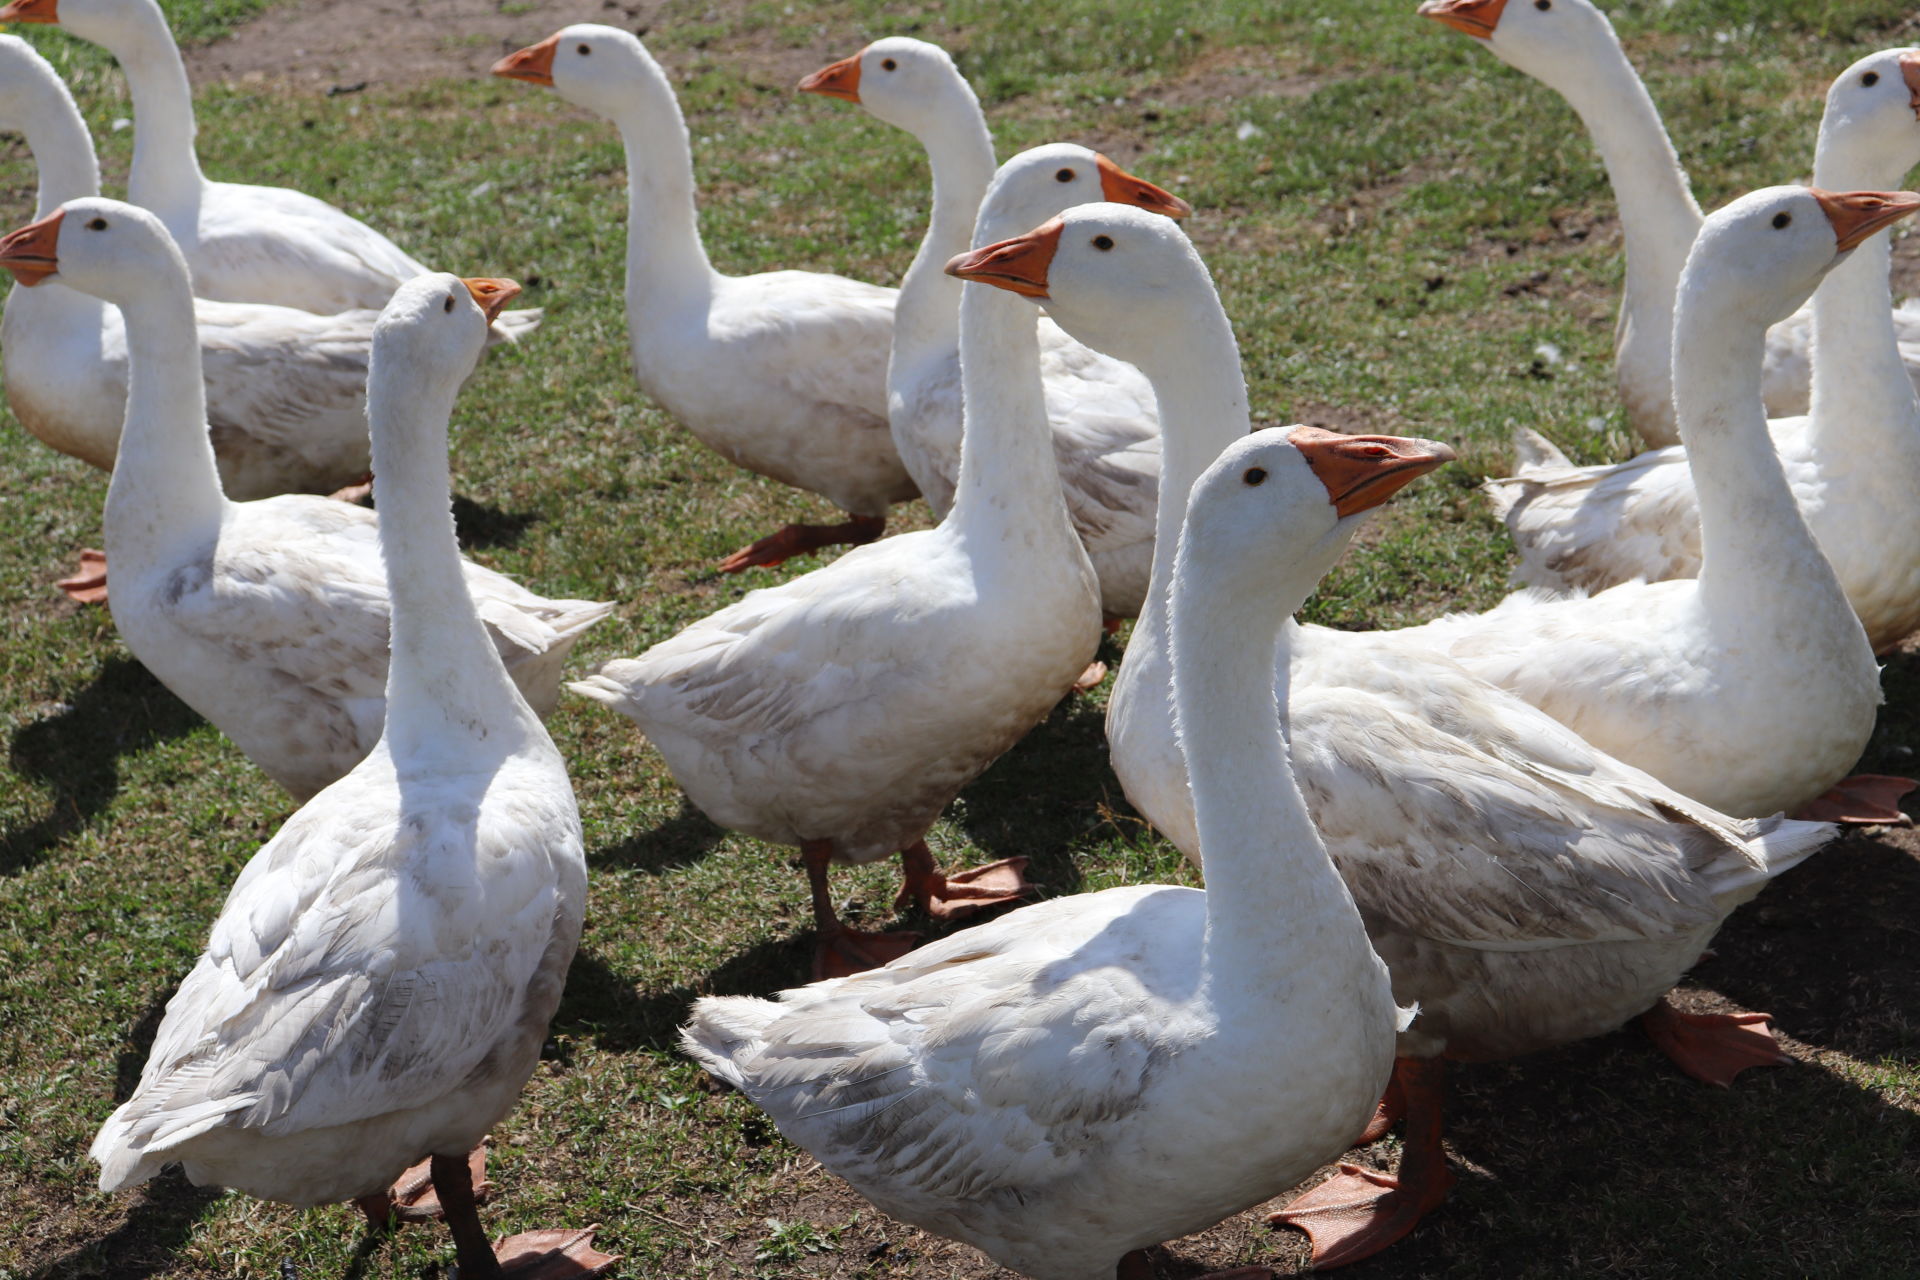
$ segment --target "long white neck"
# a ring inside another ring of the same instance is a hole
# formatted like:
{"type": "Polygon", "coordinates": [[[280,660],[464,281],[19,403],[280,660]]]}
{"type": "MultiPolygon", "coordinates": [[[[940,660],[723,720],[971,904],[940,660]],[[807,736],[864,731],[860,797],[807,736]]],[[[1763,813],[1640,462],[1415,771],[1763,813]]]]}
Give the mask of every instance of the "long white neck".
{"type": "Polygon", "coordinates": [[[1675,382],[1677,418],[1698,498],[1703,557],[1698,580],[1711,616],[1751,616],[1775,600],[1781,608],[1805,609],[1807,594],[1828,584],[1839,597],[1839,584],[1802,518],[1769,435],[1760,387],[1767,323],[1739,298],[1705,280],[1683,279],[1676,312],[1675,364],[1687,374],[1675,382]],[[1778,582],[1796,583],[1795,592],[1778,591],[1778,582]]]}
{"type": "Polygon", "coordinates": [[[931,357],[948,355],[959,343],[959,307],[965,283],[944,273],[945,262],[976,244],[973,235],[976,217],[995,170],[993,143],[986,121],[971,87],[957,76],[950,106],[936,114],[933,127],[914,133],[928,152],[933,181],[933,201],[928,229],[899,287],[889,368],[890,383],[896,370],[912,370],[931,357]]]}
{"type": "Polygon", "coordinates": [[[960,355],[964,417],[960,467],[953,506],[944,523],[965,540],[975,561],[1009,560],[1007,573],[987,573],[987,580],[1026,581],[1036,557],[1085,557],[1065,508],[1045,406],[1034,311],[1030,302],[994,287],[975,284],[963,289],[960,305],[960,355]]]}
{"type": "Polygon", "coordinates": [[[44,219],[69,200],[100,195],[100,174],[92,138],[67,87],[49,65],[41,63],[33,69],[42,75],[46,85],[35,93],[32,107],[20,125],[38,170],[39,184],[34,219],[44,219]]]}
{"type": "Polygon", "coordinates": [[[1269,595],[1237,589],[1200,570],[1188,548],[1181,548],[1172,600],[1172,683],[1182,748],[1186,758],[1206,876],[1207,930],[1204,958],[1208,984],[1263,995],[1342,950],[1348,963],[1367,973],[1377,968],[1359,912],[1317,833],[1292,771],[1283,734],[1288,700],[1287,617],[1305,601],[1314,581],[1288,581],[1269,595]]]}
{"type": "Polygon", "coordinates": [[[1664,419],[1670,412],[1672,311],[1681,271],[1703,220],[1686,175],[1649,93],[1618,43],[1610,40],[1595,49],[1592,60],[1558,73],[1552,82],[1586,125],[1602,157],[1619,209],[1626,261],[1619,336],[1623,382],[1642,371],[1650,385],[1624,388],[1640,412],[1664,419]]]}
{"type": "Polygon", "coordinates": [[[704,250],[697,221],[691,142],[677,99],[663,69],[643,50],[639,50],[640,68],[614,121],[622,137],[628,169],[628,237],[626,290],[630,325],[636,336],[661,323],[678,323],[686,308],[698,307],[712,297],[715,276],[704,250]]]}
{"type": "MultiPolygon", "coordinates": [[[[1895,465],[1895,457],[1920,455],[1920,413],[1892,323],[1890,232],[1873,235],[1827,275],[1813,299],[1811,421],[1814,452],[1824,474],[1857,469],[1864,474],[1911,475],[1911,469],[1895,465]]],[[[1814,185],[1832,191],[1896,189],[1905,179],[1905,171],[1861,153],[1823,124],[1815,161],[1814,185]]]]}
{"type": "Polygon", "coordinates": [[[403,775],[412,764],[441,770],[452,759],[497,759],[542,729],[511,681],[467,591],[452,517],[447,431],[458,380],[412,376],[406,363],[387,364],[377,351],[369,382],[369,408],[380,540],[392,603],[391,656],[387,687],[387,747],[403,775]]]}
{"type": "Polygon", "coordinates": [[[128,184],[129,201],[155,212],[177,237],[196,227],[204,183],[195,148],[196,127],[190,86],[181,56],[159,8],[150,4],[127,7],[128,25],[108,47],[125,71],[133,101],[136,124],[134,150],[128,184]]]}
{"type": "Polygon", "coordinates": [[[1140,364],[1154,388],[1162,438],[1162,465],[1150,586],[1129,644],[1165,653],[1169,642],[1167,613],[1177,548],[1192,486],[1225,448],[1250,431],[1249,402],[1237,344],[1219,298],[1211,293],[1206,303],[1169,330],[1162,358],[1140,364]]]}
{"type": "Polygon", "coordinates": [[[213,538],[227,509],[208,432],[200,346],[188,273],[179,251],[170,245],[161,269],[142,279],[121,305],[129,356],[127,409],[104,514],[109,560],[131,568],[154,560],[186,541],[213,538]]]}

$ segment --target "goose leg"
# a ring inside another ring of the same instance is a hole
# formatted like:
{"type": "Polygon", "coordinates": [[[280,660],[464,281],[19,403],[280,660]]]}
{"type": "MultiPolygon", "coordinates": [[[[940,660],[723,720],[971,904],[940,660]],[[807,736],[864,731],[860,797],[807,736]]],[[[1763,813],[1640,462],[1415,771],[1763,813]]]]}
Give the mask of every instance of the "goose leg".
{"type": "Polygon", "coordinates": [[[55,585],[70,598],[81,603],[103,603],[108,596],[106,554],[98,549],[86,548],[81,550],[79,569],[73,574],[57,581],[55,585]]]}
{"type": "MultiPolygon", "coordinates": [[[[432,1182],[430,1157],[405,1170],[387,1191],[358,1199],[354,1202],[368,1218],[375,1230],[383,1230],[392,1222],[423,1222],[443,1217],[443,1210],[432,1182]]],[[[485,1204],[497,1188],[485,1178],[487,1148],[483,1142],[474,1148],[467,1157],[470,1178],[476,1203],[485,1204]]]]}
{"type": "Polygon", "coordinates": [[[801,848],[803,862],[808,876],[818,939],[813,965],[814,980],[845,976],[884,965],[912,950],[920,942],[920,935],[912,932],[874,933],[850,928],[838,920],[828,886],[827,872],[833,853],[831,840],[803,841],[801,848]]]}
{"type": "Polygon", "coordinates": [[[1920,784],[1912,779],[1876,774],[1863,774],[1845,778],[1828,791],[1807,804],[1792,816],[1799,819],[1854,825],[1884,825],[1911,826],[1913,819],[1899,808],[1899,800],[1920,784]]]}
{"type": "Polygon", "coordinates": [[[1370,1145],[1382,1139],[1407,1113],[1407,1103],[1404,1089],[1401,1082],[1397,1060],[1396,1069],[1370,1122],[1352,1145],[1356,1147],[1370,1145]]]}
{"type": "Polygon", "coordinates": [[[1311,1238],[1315,1270],[1325,1270],[1355,1262],[1375,1254],[1409,1233],[1426,1214],[1444,1202],[1453,1182],[1442,1143],[1445,1064],[1439,1059],[1400,1058],[1395,1063],[1394,1079],[1405,1101],[1406,1132],[1399,1172],[1391,1176],[1350,1164],[1340,1164],[1337,1174],[1270,1217],[1269,1224],[1295,1226],[1311,1238]]]}
{"type": "Polygon", "coordinates": [[[371,472],[367,472],[359,479],[327,495],[331,499],[356,504],[365,504],[372,495],[374,478],[371,472]]]}
{"type": "Polygon", "coordinates": [[[455,1242],[460,1280],[581,1280],[604,1273],[619,1258],[594,1250],[591,1239],[598,1226],[581,1229],[552,1229],[518,1234],[502,1241],[497,1250],[489,1242],[478,1215],[469,1158],[434,1155],[430,1160],[431,1179],[455,1242]]]}
{"type": "Polygon", "coordinates": [[[1639,1018],[1642,1026],[1654,1043],[1687,1075],[1708,1084],[1727,1088],[1741,1071],[1750,1067],[1789,1064],[1794,1060],[1780,1048],[1768,1026],[1770,1014],[1750,1012],[1730,1014],[1689,1014],[1681,1011],[1664,998],[1639,1018]]]}
{"type": "Polygon", "coordinates": [[[939,871],[923,839],[901,851],[904,884],[894,903],[896,911],[915,904],[936,920],[960,919],[984,908],[1024,897],[1030,888],[1021,873],[1030,860],[1017,856],[946,875],[939,871]]]}
{"type": "Polygon", "coordinates": [[[857,545],[870,542],[880,537],[885,527],[885,517],[850,515],[846,522],[836,525],[788,524],[776,532],[732,553],[718,564],[717,570],[722,573],[735,573],[752,566],[773,567],[794,556],[828,546],[844,544],[857,545]]]}

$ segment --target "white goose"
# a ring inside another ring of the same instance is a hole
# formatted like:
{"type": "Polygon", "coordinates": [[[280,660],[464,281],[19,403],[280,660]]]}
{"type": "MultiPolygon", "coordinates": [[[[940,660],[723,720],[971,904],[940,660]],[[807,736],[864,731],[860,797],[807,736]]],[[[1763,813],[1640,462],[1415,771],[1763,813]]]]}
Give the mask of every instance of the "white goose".
{"type": "MultiPolygon", "coordinates": [[[[195,295],[220,301],[270,303],[327,314],[383,306],[398,285],[429,270],[381,234],[324,201],[290,189],[207,181],[199,167],[191,91],[180,54],[157,0],[13,0],[0,9],[0,22],[54,23],[112,53],[127,76],[136,122],[134,152],[128,185],[129,201],[158,214],[189,263],[195,295]]],[[[493,326],[505,338],[523,334],[539,324],[539,310],[503,314],[493,326]]]]}
{"type": "MultiPolygon", "coordinates": [[[[1826,824],[1728,819],[1595,749],[1550,717],[1429,650],[1393,645],[1393,633],[1350,633],[1288,623],[1289,660],[1275,678],[1289,690],[1291,762],[1311,815],[1393,975],[1396,997],[1421,1015],[1402,1037],[1393,1095],[1409,1126],[1398,1180],[1349,1169],[1279,1215],[1313,1234],[1316,1266],[1352,1261],[1390,1245],[1444,1198],[1450,1181],[1441,1144],[1441,1056],[1482,1060],[1531,1052],[1610,1031],[1635,1016],[1688,1074],[1723,1084],[1744,1067],[1784,1060],[1758,1015],[1684,1016],[1662,1000],[1732,909],[1832,836],[1826,824]]],[[[1165,452],[1153,587],[1115,684],[1107,722],[1114,767],[1131,802],[1193,861],[1201,856],[1194,807],[1170,701],[1168,602],[1173,544],[1195,476],[1249,430],[1246,389],[1231,328],[1203,264],[1175,223],[1133,209],[1087,205],[998,249],[1000,279],[1043,302],[1065,331],[1146,373],[1156,389],[1165,452]]],[[[1294,442],[1322,442],[1326,464],[1363,468],[1388,455],[1407,469],[1379,468],[1379,485],[1397,487],[1446,447],[1388,437],[1345,437],[1294,426],[1294,442]]]]}
{"type": "Polygon", "coordinates": [[[393,631],[386,731],[370,756],[303,806],[247,864],[213,925],[206,951],[170,1001],[137,1090],[106,1122],[89,1150],[107,1192],[139,1184],[174,1163],[192,1180],[302,1207],[380,1194],[407,1165],[426,1154],[465,1278],[594,1276],[616,1260],[591,1249],[593,1230],[525,1232],[492,1249],[475,1210],[467,1154],[512,1107],[536,1064],[581,932],[587,882],[580,823],[562,757],[508,676],[470,596],[450,517],[446,427],[455,396],[485,343],[489,316],[518,286],[437,275],[409,282],[392,299],[377,330],[369,397],[393,631]]]}
{"type": "MultiPolygon", "coordinates": [[[[1618,205],[1626,252],[1626,277],[1616,338],[1616,364],[1621,393],[1633,426],[1649,444],[1659,447],[1677,442],[1672,403],[1672,313],[1680,270],[1703,217],[1655,106],[1624,52],[1606,15],[1587,0],[1526,0],[1509,6],[1506,0],[1423,0],[1419,12],[1475,37],[1499,58],[1560,93],[1583,121],[1601,153],[1618,205]]],[[[1777,416],[1806,412],[1811,381],[1809,317],[1802,311],[1769,329],[1761,388],[1769,411],[1777,416]]],[[[1893,313],[1908,374],[1920,387],[1920,315],[1903,309],[1893,313]]]]}
{"type": "Polygon", "coordinates": [[[728,277],[710,267],[697,226],[690,140],[671,82],[637,37],[607,26],[579,23],[498,61],[493,74],[554,88],[561,96],[615,123],[626,148],[629,190],[626,293],[632,355],[639,384],[707,446],[748,470],[824,496],[850,515],[839,525],[791,524],[724,559],[722,572],[772,565],[820,547],[878,539],[889,507],[918,493],[887,431],[886,365],[896,291],[828,274],[792,270],[728,277]]]}
{"type": "MultiPolygon", "coordinates": [[[[370,459],[364,406],[366,365],[376,311],[366,310],[325,317],[293,308],[196,300],[194,311],[207,385],[208,419],[224,489],[241,500],[294,491],[329,493],[365,475],[370,459]]],[[[127,346],[120,312],[91,296],[54,284],[34,290],[24,283],[9,292],[0,324],[0,356],[9,406],[26,429],[55,449],[107,471],[113,466],[126,406],[127,346]]],[[[32,46],[15,36],[0,35],[0,128],[22,132],[41,172],[35,218],[45,217],[68,200],[99,194],[99,174],[91,139],[64,82],[32,46]]]]}
{"type": "MultiPolygon", "coordinates": [[[[1688,796],[1730,814],[1754,817],[1805,806],[1842,780],[1867,744],[1881,699],[1878,664],[1838,578],[1803,520],[1771,443],[1757,385],[1766,324],[1797,308],[1852,247],[1920,207],[1920,195],[1776,187],[1741,197],[1707,219],[1684,268],[1675,313],[1676,407],[1699,502],[1703,557],[1697,579],[1625,583],[1590,597],[1520,591],[1486,614],[1453,616],[1394,634],[1404,645],[1433,647],[1554,716],[1599,748],[1641,767],[1688,796]]],[[[1833,805],[1859,804],[1861,820],[1900,820],[1892,800],[1913,785],[1903,780],[1873,779],[1832,798],[1833,805]]]]}
{"type": "Polygon", "coordinates": [[[1285,622],[1337,558],[1360,522],[1355,511],[1393,491],[1374,482],[1380,467],[1325,470],[1312,457],[1324,440],[1293,441],[1276,428],[1235,443],[1198,482],[1180,545],[1173,604],[1174,687],[1209,869],[1207,892],[1161,885],[1120,888],[1048,901],[941,941],[876,971],[782,993],[777,1001],[717,996],[698,1000],[681,1042],[691,1056],[768,1112],[782,1132],[893,1217],[972,1245],[1034,1280],[1112,1280],[1124,1254],[1199,1230],[1278,1193],[1345,1148],[1366,1121],[1389,1074],[1397,1016],[1386,973],[1308,815],[1282,740],[1288,694],[1273,687],[1276,639],[1285,668],[1285,622]]]}
{"type": "MultiPolygon", "coordinates": [[[[1813,409],[1804,416],[1772,419],[1768,429],[1801,512],[1832,565],[1876,652],[1885,652],[1920,626],[1920,509],[1910,499],[1920,484],[1920,411],[1889,321],[1890,236],[1868,237],[1817,289],[1813,301],[1813,409]]],[[[1542,588],[1599,590],[1632,580],[1693,577],[1700,570],[1701,536],[1694,482],[1683,447],[1673,446],[1613,466],[1573,467],[1544,445],[1535,445],[1539,460],[1488,487],[1523,557],[1516,580],[1542,588]]],[[[1920,49],[1892,49],[1863,57],[1841,74],[1829,91],[1815,160],[1815,185],[1828,190],[1897,189],[1920,158],[1920,49]]]]}
{"type": "MultiPolygon", "coordinates": [[[[900,286],[888,372],[889,419],[900,458],[937,515],[950,507],[959,465],[962,410],[958,366],[958,302],[962,286],[941,269],[957,253],[1016,234],[1074,205],[1096,199],[1132,204],[1178,218],[1192,212],[1186,202],[1122,170],[1102,155],[1068,143],[1029,150],[1018,187],[1002,186],[1007,202],[990,220],[980,204],[995,168],[992,138],[974,92],[943,49],[918,39],[893,36],[806,77],[801,90],[859,102],[880,119],[909,131],[925,146],[933,173],[933,208],[928,230],[900,286]]],[[[1136,370],[1089,350],[1043,319],[1040,328],[1043,380],[1067,506],[1100,579],[1104,612],[1111,620],[1137,616],[1150,574],[1159,464],[1159,439],[1150,386],[1136,370]]]]}
{"type": "MultiPolygon", "coordinates": [[[[373,747],[385,718],[389,601],[380,562],[376,514],[351,504],[298,494],[234,503],[222,493],[209,438],[187,266],[156,216],[120,202],[94,197],[77,200],[0,240],[0,264],[24,281],[53,278],[119,307],[125,318],[130,373],[127,416],[104,513],[108,557],[113,567],[112,614],[126,645],[164,684],[231,738],[258,765],[301,801],[343,775],[373,747]]],[[[466,585],[523,694],[544,714],[554,706],[563,659],[584,629],[611,612],[613,604],[541,598],[493,571],[463,560],[466,585]]]]}
{"type": "Polygon", "coordinates": [[[571,688],[630,717],[644,730],[692,801],[716,822],[772,843],[802,848],[820,938],[816,976],[882,963],[911,946],[912,936],[864,934],[837,921],[826,881],[830,862],[863,864],[901,852],[907,877],[901,896],[937,916],[955,915],[1023,893],[1019,858],[945,878],[936,871],[923,837],[958,791],[1028,732],[1070,690],[1096,650],[1101,626],[1097,582],[1063,506],[1045,415],[1032,310],[994,289],[965,289],[961,305],[962,368],[967,408],[960,484],[953,507],[939,526],[860,547],[804,577],[750,595],[631,660],[611,661],[571,688]]]}

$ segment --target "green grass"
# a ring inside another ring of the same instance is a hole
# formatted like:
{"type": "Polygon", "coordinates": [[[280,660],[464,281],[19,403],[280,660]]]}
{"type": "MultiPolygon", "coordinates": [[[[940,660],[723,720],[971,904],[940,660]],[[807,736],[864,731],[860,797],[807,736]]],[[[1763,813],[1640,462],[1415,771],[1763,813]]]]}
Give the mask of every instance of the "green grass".
{"type": "MultiPolygon", "coordinates": [[[[1510,554],[1472,485],[1505,465],[1510,427],[1537,424],[1582,458],[1624,456],[1630,441],[1611,395],[1612,310],[1620,279],[1617,228],[1603,174],[1574,117],[1552,94],[1397,2],[1054,4],[1041,31],[1026,3],[974,0],[946,9],[844,0],[821,7],[736,2],[659,13],[647,40],[684,86],[711,255],[728,272],[801,266],[896,282],[920,233],[928,179],[913,141],[847,105],[793,96],[791,76],[897,30],[947,43],[986,98],[1003,152],[1056,137],[1089,140],[1201,208],[1192,225],[1241,335],[1257,418],[1434,436],[1456,443],[1463,459],[1400,498],[1309,606],[1317,621],[1389,627],[1499,598],[1510,554]]],[[[49,590],[72,548],[96,540],[105,480],[8,425],[0,433],[0,737],[0,1277],[174,1277],[419,1277],[451,1262],[444,1232],[418,1229],[370,1242],[342,1207],[303,1214],[162,1179],[140,1194],[98,1195],[85,1144],[136,1077],[162,1010],[234,876],[292,805],[123,652],[104,611],[72,609],[49,590]]],[[[1678,1077],[1633,1033],[1457,1074],[1450,1139],[1460,1183],[1449,1206],[1360,1276],[1912,1274],[1920,993],[1912,961],[1920,884],[1911,843],[1858,838],[1816,859],[1736,919],[1697,978],[1698,995],[1774,1011],[1804,1063],[1712,1092],[1678,1077]]],[[[637,651],[765,580],[715,580],[711,561],[788,518],[828,518],[826,505],[734,470],[697,445],[632,385],[620,297],[624,165],[612,128],[527,85],[433,81],[331,99],[270,86],[201,86],[201,153],[210,176],[299,186],[360,213],[437,267],[520,278],[549,318],[533,341],[491,354],[463,397],[454,428],[456,482],[471,553],[547,592],[624,602],[582,647],[582,661],[637,651]]],[[[771,991],[803,977],[810,929],[792,855],[717,829],[690,808],[627,722],[570,700],[552,726],[574,770],[594,879],[586,936],[542,1067],[495,1138],[493,1231],[598,1221],[626,1276],[993,1276],[979,1258],[884,1220],[673,1052],[673,1031],[696,994],[771,991]]],[[[1645,0],[1611,6],[1709,206],[1745,188],[1804,175],[1825,80],[1868,48],[1911,40],[1910,5],[1889,0],[1645,0]]],[[[956,864],[1025,853],[1048,894],[1194,877],[1131,813],[1107,769],[1099,697],[1067,704],[960,799],[933,834],[937,854],[956,864]]],[[[127,162],[126,94],[108,62],[56,32],[28,30],[74,80],[115,191],[127,162]]],[[[1243,1217],[1160,1258],[1167,1277],[1256,1260],[1299,1269],[1300,1242],[1243,1217]]],[[[1898,659],[1869,765],[1909,768],[1920,670],[1898,659]]],[[[888,920],[891,870],[837,873],[862,922],[888,920]]],[[[0,223],[18,226],[31,207],[32,169],[14,144],[0,189],[0,223]]],[[[176,5],[182,27],[209,36],[257,4],[176,5]]]]}

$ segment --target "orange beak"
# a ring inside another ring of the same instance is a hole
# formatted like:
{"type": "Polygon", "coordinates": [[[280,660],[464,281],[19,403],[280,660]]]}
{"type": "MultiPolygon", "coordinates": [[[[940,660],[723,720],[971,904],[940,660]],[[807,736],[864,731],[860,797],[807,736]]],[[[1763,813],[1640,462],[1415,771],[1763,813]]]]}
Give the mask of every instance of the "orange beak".
{"type": "Polygon", "coordinates": [[[1108,202],[1131,205],[1175,219],[1185,218],[1191,214],[1192,208],[1186,201],[1153,184],[1128,173],[1102,154],[1097,159],[1103,195],[1108,202]]]}
{"type": "Polygon", "coordinates": [[[1479,39],[1490,39],[1497,28],[1507,0],[1424,0],[1417,11],[1423,16],[1429,17],[1479,39]]]}
{"type": "Polygon", "coordinates": [[[1839,250],[1844,252],[1853,249],[1879,231],[1920,209],[1920,195],[1912,192],[1879,192],[1863,191],[1835,193],[1812,187],[1811,193],[1821,205],[1834,229],[1839,250]]]}
{"type": "Polygon", "coordinates": [[[1910,97],[1910,106],[1915,110],[1916,116],[1920,118],[1920,51],[1910,51],[1901,55],[1898,61],[1903,77],[1909,89],[1910,97]]]}
{"type": "Polygon", "coordinates": [[[946,264],[945,273],[962,279],[992,285],[1029,298],[1047,299],[1047,274],[1063,230],[1063,219],[1056,217],[1040,227],[1023,235],[956,256],[946,264]]]}
{"type": "Polygon", "coordinates": [[[50,216],[22,227],[0,238],[0,267],[12,273],[21,286],[32,287],[57,274],[58,262],[57,250],[59,229],[65,210],[57,210],[50,216]]]}
{"type": "Polygon", "coordinates": [[[1349,436],[1307,426],[1296,426],[1289,437],[1326,489],[1338,515],[1343,518],[1376,507],[1413,480],[1455,458],[1452,448],[1435,441],[1387,436],[1349,436]]]}
{"type": "Polygon", "coordinates": [[[510,278],[463,278],[462,282],[468,289],[476,304],[481,308],[490,324],[496,319],[507,304],[522,292],[522,287],[510,278]]]}
{"type": "Polygon", "coordinates": [[[501,58],[491,67],[491,74],[549,87],[554,85],[552,70],[561,34],[556,33],[546,39],[501,58]]]}
{"type": "Polygon", "coordinates": [[[57,0],[13,0],[0,9],[0,23],[34,23],[57,24],[57,0]]]}
{"type": "Polygon", "coordinates": [[[808,75],[798,83],[797,90],[859,103],[861,64],[862,52],[832,63],[808,75]]]}

